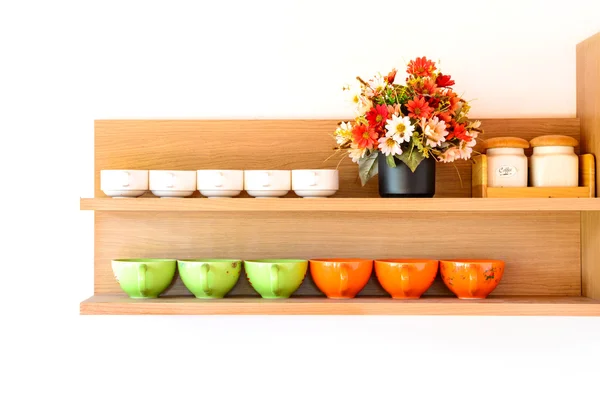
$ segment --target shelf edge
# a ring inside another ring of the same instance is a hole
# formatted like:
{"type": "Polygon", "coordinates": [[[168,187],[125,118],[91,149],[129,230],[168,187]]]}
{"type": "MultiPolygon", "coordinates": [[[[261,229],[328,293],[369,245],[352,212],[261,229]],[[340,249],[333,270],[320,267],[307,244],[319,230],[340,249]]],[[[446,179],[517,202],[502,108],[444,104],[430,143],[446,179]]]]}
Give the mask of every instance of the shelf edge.
{"type": "Polygon", "coordinates": [[[245,198],[211,199],[200,198],[170,199],[146,198],[122,199],[100,198],[80,198],[80,210],[102,211],[157,212],[269,212],[277,211],[284,212],[356,212],[403,213],[419,211],[458,212],[471,212],[566,211],[600,211],[600,199],[596,198],[444,198],[420,199],[415,198],[405,199],[375,198],[330,198],[318,199],[284,198],[263,199],[245,198]]]}
{"type": "Polygon", "coordinates": [[[475,301],[450,298],[425,298],[418,300],[395,300],[388,298],[359,298],[348,300],[333,300],[322,298],[295,298],[283,300],[267,300],[256,298],[205,300],[190,298],[178,298],[147,300],[134,300],[118,296],[94,296],[80,303],[80,315],[313,315],[369,315],[486,316],[600,316],[600,302],[591,299],[579,297],[538,297],[530,296],[493,298],[475,301]]]}

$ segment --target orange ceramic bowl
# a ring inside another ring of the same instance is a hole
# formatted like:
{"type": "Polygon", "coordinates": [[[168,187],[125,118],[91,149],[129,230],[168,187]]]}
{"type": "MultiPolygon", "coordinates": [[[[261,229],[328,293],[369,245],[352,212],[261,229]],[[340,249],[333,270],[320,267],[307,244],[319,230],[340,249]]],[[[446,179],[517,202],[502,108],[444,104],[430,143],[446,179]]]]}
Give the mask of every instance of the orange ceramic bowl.
{"type": "Polygon", "coordinates": [[[440,260],[440,273],[445,284],[459,299],[485,299],[498,285],[503,275],[505,263],[499,260],[440,260]]]}
{"type": "Polygon", "coordinates": [[[438,268],[438,260],[393,259],[389,260],[375,260],[375,270],[377,278],[382,287],[395,299],[418,299],[433,283],[437,274],[438,268]]]}
{"type": "Polygon", "coordinates": [[[367,283],[372,273],[373,267],[373,261],[362,259],[333,259],[317,259],[309,261],[310,269],[313,280],[317,286],[328,298],[339,299],[347,299],[354,298],[364,287],[367,283]]]}

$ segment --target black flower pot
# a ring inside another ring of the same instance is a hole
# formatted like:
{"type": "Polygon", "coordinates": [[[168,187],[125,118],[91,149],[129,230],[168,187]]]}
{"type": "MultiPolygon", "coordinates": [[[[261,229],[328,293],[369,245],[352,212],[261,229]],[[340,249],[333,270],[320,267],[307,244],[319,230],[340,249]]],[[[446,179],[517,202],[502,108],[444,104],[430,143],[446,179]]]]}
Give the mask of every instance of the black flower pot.
{"type": "Polygon", "coordinates": [[[423,159],[416,169],[414,174],[407,165],[397,159],[395,168],[389,166],[386,161],[386,157],[381,154],[378,157],[378,169],[379,191],[380,196],[386,198],[404,198],[408,197],[425,198],[430,198],[434,196],[435,192],[435,176],[436,162],[433,157],[423,159]]]}

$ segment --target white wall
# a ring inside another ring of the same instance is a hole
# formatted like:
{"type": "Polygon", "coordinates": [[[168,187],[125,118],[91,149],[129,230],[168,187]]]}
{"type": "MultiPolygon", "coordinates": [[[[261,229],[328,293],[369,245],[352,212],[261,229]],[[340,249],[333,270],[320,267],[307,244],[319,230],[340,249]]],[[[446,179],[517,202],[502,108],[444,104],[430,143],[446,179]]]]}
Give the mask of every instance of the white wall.
{"type": "Polygon", "coordinates": [[[110,118],[230,118],[347,117],[351,115],[340,88],[358,74],[365,75],[402,65],[412,57],[423,55],[442,60],[444,71],[453,75],[467,98],[474,99],[473,115],[484,117],[571,116],[575,114],[575,44],[600,30],[600,2],[568,0],[551,7],[547,1],[339,1],[256,1],[164,2],[32,2],[0,2],[0,212],[2,236],[0,343],[0,398],[15,399],[59,393],[67,399],[134,398],[158,399],[189,393],[195,397],[260,395],[273,398],[361,398],[425,396],[509,398],[528,398],[528,394],[541,393],[537,398],[574,398],[599,392],[600,318],[329,317],[79,317],[79,302],[93,292],[93,213],[78,211],[78,198],[93,195],[93,119],[110,118]]]}

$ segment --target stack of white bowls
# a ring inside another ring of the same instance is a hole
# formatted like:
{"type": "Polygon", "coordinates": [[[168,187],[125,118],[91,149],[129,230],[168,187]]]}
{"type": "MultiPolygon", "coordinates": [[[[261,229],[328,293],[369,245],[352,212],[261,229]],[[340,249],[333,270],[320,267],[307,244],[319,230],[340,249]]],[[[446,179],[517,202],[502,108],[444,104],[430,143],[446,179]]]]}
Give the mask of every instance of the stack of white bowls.
{"type": "Polygon", "coordinates": [[[244,172],[244,188],[249,195],[256,198],[275,197],[285,196],[291,190],[291,174],[290,170],[248,170],[244,172]]]}
{"type": "Polygon", "coordinates": [[[292,170],[292,188],[298,196],[306,198],[313,198],[328,197],[334,195],[339,188],[339,170],[325,169],[321,170],[292,170]]]}
{"type": "Polygon", "coordinates": [[[149,184],[149,177],[148,170],[101,170],[101,189],[107,196],[117,198],[125,198],[138,197],[142,195],[148,190],[149,184]]]}
{"type": "Polygon", "coordinates": [[[337,170],[320,169],[306,170],[205,170],[189,171],[167,170],[101,170],[101,189],[108,197],[139,197],[149,190],[157,197],[166,198],[190,197],[197,189],[204,196],[211,198],[224,198],[238,196],[244,189],[251,197],[262,198],[285,197],[292,188],[299,197],[311,198],[328,197],[334,195],[339,188],[339,174],[337,170]]]}
{"type": "Polygon", "coordinates": [[[150,189],[155,196],[163,198],[170,198],[187,197],[192,196],[196,189],[196,171],[160,170],[151,170],[149,173],[149,181],[150,189]]]}
{"type": "Polygon", "coordinates": [[[224,198],[238,196],[244,188],[244,170],[197,170],[197,187],[201,194],[209,198],[224,198]]]}

